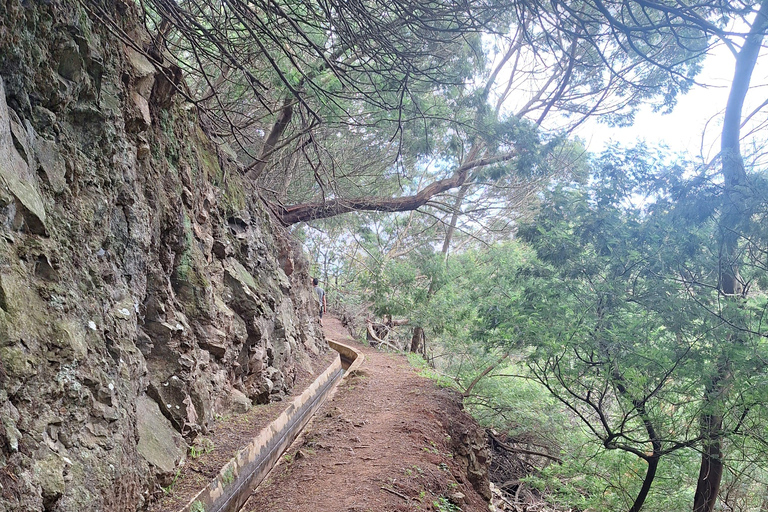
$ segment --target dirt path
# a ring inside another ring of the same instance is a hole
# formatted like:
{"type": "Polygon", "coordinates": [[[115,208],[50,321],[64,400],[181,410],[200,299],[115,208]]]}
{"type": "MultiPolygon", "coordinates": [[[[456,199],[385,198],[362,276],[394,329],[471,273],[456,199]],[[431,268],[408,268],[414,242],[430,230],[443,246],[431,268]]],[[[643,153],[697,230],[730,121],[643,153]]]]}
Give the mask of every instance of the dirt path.
{"type": "Polygon", "coordinates": [[[259,434],[261,430],[278,417],[285,408],[292,397],[302,393],[331,363],[337,355],[333,350],[328,350],[325,354],[316,356],[308,354],[308,364],[300,366],[297,372],[297,379],[292,393],[283,400],[253,407],[246,413],[223,418],[215,422],[208,434],[199,436],[195,440],[186,463],[180,469],[173,482],[164,489],[158,488],[155,496],[155,500],[149,507],[147,512],[176,512],[184,506],[217,475],[223,466],[241,449],[259,434]],[[311,373],[304,367],[312,368],[311,373]]]}
{"type": "Polygon", "coordinates": [[[353,345],[365,354],[366,361],[357,373],[346,378],[330,401],[325,403],[305,432],[289,450],[263,484],[257,488],[242,510],[246,512],[401,511],[427,510],[477,512],[488,510],[487,501],[474,488],[470,480],[487,496],[488,484],[478,469],[484,462],[484,439],[467,415],[460,410],[455,396],[418,375],[403,356],[387,354],[365,347],[351,339],[336,318],[326,318],[324,328],[327,337],[353,345]]]}

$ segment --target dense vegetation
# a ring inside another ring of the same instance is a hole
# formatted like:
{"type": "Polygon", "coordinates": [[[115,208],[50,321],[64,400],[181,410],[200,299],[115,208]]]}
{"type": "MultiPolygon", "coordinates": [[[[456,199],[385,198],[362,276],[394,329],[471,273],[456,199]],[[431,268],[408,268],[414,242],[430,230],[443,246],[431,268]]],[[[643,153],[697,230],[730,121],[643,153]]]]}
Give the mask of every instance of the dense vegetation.
{"type": "MultiPolygon", "coordinates": [[[[526,450],[537,450],[559,460],[539,459],[547,467],[531,474],[525,485],[541,491],[565,510],[686,510],[693,500],[702,445],[708,441],[704,419],[715,413],[723,420],[716,433],[722,438],[725,470],[722,497],[735,510],[759,510],[765,506],[767,404],[766,385],[768,354],[766,316],[766,174],[750,172],[739,244],[739,278],[745,289],[738,297],[725,297],[718,285],[719,274],[722,182],[707,170],[680,161],[670,165],[670,157],[641,147],[630,149],[613,148],[592,160],[589,180],[556,183],[543,192],[537,212],[519,224],[516,239],[466,249],[446,260],[433,248],[420,246],[390,259],[375,243],[387,236],[384,228],[377,237],[361,225],[360,254],[334,253],[331,261],[343,261],[337,302],[366,301],[379,315],[405,316],[428,333],[428,357],[446,382],[463,392],[468,406],[483,423],[507,435],[526,450]],[[728,379],[728,388],[709,393],[713,382],[728,379]]],[[[409,331],[400,342],[393,330],[391,344],[409,347],[409,331]]]]}
{"type": "Polygon", "coordinates": [[[278,219],[306,244],[336,308],[377,318],[395,329],[386,342],[422,351],[437,372],[463,392],[467,404],[481,420],[539,458],[524,484],[562,510],[765,510],[768,506],[766,294],[768,262],[766,175],[761,152],[764,102],[745,110],[768,23],[768,2],[586,0],[582,1],[356,2],[169,2],[154,0],[142,4],[146,25],[157,36],[148,58],[173,60],[187,82],[179,88],[198,109],[209,136],[244,164],[239,175],[227,177],[233,211],[242,192],[259,196],[278,219]],[[735,70],[721,124],[720,152],[713,161],[690,160],[640,145],[589,155],[574,130],[589,120],[615,125],[631,124],[640,106],[671,110],[677,97],[693,87],[703,58],[717,46],[725,46],[734,57],[735,70]]]}

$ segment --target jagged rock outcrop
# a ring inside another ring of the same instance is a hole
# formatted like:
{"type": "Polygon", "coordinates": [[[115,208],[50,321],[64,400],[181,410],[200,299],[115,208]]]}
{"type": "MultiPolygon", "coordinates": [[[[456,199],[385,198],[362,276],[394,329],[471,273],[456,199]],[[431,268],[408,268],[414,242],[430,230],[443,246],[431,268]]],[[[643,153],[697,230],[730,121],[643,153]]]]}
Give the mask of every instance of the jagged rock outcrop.
{"type": "Polygon", "coordinates": [[[452,413],[453,421],[449,423],[449,428],[453,455],[466,479],[478,493],[482,497],[489,502],[492,496],[489,483],[490,483],[488,467],[488,463],[490,456],[490,451],[485,433],[477,424],[463,409],[458,393],[453,396],[453,402],[459,410],[452,413]]]}
{"type": "Polygon", "coordinates": [[[118,1],[100,4],[105,12],[115,13],[120,25],[112,30],[85,4],[67,1],[12,0],[0,6],[0,334],[0,509],[12,511],[139,511],[185,456],[185,441],[206,430],[214,415],[279,398],[293,383],[298,358],[306,351],[323,350],[322,334],[311,320],[315,307],[305,261],[238,180],[237,169],[222,159],[198,125],[196,110],[175,91],[182,86],[178,67],[153,64],[142,53],[150,39],[136,23],[135,4],[118,1]]]}

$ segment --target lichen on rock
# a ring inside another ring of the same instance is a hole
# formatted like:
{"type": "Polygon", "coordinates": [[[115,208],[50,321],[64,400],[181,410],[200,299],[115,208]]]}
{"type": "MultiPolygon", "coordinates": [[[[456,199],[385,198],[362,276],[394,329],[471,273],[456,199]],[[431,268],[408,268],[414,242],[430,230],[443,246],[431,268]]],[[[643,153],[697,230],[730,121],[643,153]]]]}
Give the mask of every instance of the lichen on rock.
{"type": "Polygon", "coordinates": [[[130,46],[76,1],[56,0],[49,2],[11,2],[0,8],[3,24],[0,34],[0,460],[0,509],[12,511],[141,511],[183,460],[187,443],[206,431],[214,418],[279,398],[293,386],[297,355],[326,347],[310,320],[311,288],[301,253],[261,207],[235,179],[222,180],[238,168],[223,170],[218,162],[227,162],[199,127],[196,109],[177,95],[171,81],[183,78],[171,62],[153,63],[141,52],[151,43],[131,5],[116,1],[112,8],[121,33],[130,35],[130,46]]]}

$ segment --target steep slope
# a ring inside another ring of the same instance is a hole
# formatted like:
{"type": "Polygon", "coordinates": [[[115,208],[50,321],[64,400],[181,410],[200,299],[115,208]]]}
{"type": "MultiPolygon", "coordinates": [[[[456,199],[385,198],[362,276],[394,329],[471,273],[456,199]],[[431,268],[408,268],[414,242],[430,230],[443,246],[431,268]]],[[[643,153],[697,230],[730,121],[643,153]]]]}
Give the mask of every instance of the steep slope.
{"type": "Polygon", "coordinates": [[[197,123],[195,107],[183,101],[179,69],[169,63],[153,63],[142,53],[151,40],[138,24],[133,2],[78,3],[67,1],[10,1],[0,5],[0,352],[0,510],[115,511],[140,509],[155,486],[167,483],[186,454],[186,443],[205,430],[215,415],[269,401],[290,389],[305,351],[324,351],[323,335],[310,320],[314,307],[306,266],[287,236],[272,226],[267,215],[239,180],[236,164],[219,155],[197,123]]]}

